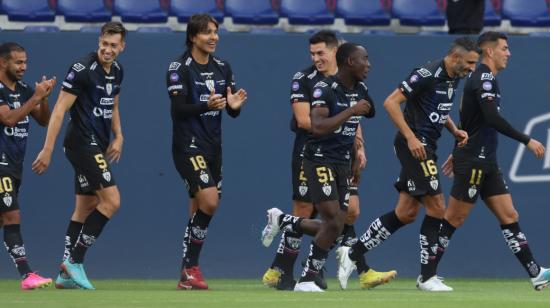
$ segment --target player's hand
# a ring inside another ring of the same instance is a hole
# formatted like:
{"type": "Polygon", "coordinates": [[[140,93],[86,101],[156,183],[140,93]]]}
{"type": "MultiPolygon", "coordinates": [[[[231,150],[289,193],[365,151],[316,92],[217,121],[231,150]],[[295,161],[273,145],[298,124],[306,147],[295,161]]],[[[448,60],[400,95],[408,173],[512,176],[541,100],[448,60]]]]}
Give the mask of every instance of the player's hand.
{"type": "Polygon", "coordinates": [[[419,160],[426,160],[427,157],[424,145],[421,143],[419,139],[415,136],[411,137],[413,138],[407,139],[407,144],[410,151],[413,157],[419,160]]]}
{"type": "Polygon", "coordinates": [[[51,155],[52,155],[51,151],[46,150],[42,149],[35,160],[32,164],[32,170],[36,173],[40,175],[44,173],[47,169],[51,161],[51,155]]]}
{"type": "Polygon", "coordinates": [[[227,103],[225,98],[220,94],[215,94],[215,90],[212,90],[209,97],[207,103],[209,111],[210,110],[221,110],[225,108],[226,104],[227,103]]]}
{"type": "Polygon", "coordinates": [[[48,96],[51,91],[50,83],[46,78],[44,75],[41,82],[35,82],[35,91],[33,96],[34,96],[40,101],[46,97],[48,96]]]}
{"type": "Polygon", "coordinates": [[[357,116],[360,116],[369,114],[371,107],[370,103],[363,99],[361,99],[352,107],[351,107],[353,111],[353,114],[357,116]]]}
{"type": "Polygon", "coordinates": [[[469,137],[467,132],[463,130],[457,129],[459,130],[456,130],[454,135],[457,141],[458,141],[457,145],[458,147],[462,147],[466,145],[468,141],[469,137]]]}
{"type": "Polygon", "coordinates": [[[56,78],[54,75],[51,79],[47,80],[45,75],[44,77],[43,75],[42,80],[48,83],[48,87],[49,87],[45,97],[44,98],[48,97],[50,95],[54,88],[56,83],[56,78]]]}
{"type": "Polygon", "coordinates": [[[533,152],[538,159],[539,159],[543,158],[545,151],[545,147],[538,141],[532,138],[527,145],[527,148],[533,152]]]}
{"type": "Polygon", "coordinates": [[[246,100],[247,98],[247,93],[244,89],[240,88],[237,92],[233,94],[231,88],[232,87],[227,87],[227,102],[231,108],[235,110],[240,109],[246,100]]]}
{"type": "Polygon", "coordinates": [[[454,177],[453,168],[453,158],[452,154],[450,154],[446,161],[445,161],[441,167],[442,172],[445,176],[452,177],[450,178],[454,177]]]}
{"type": "Polygon", "coordinates": [[[356,155],[356,160],[360,169],[362,170],[366,167],[367,159],[365,152],[363,149],[359,149],[361,150],[357,150],[356,155]]]}
{"type": "Polygon", "coordinates": [[[121,137],[116,137],[118,138],[114,138],[108,147],[106,153],[109,163],[117,162],[118,163],[121,156],[122,149],[123,143],[123,138],[121,137]]]}

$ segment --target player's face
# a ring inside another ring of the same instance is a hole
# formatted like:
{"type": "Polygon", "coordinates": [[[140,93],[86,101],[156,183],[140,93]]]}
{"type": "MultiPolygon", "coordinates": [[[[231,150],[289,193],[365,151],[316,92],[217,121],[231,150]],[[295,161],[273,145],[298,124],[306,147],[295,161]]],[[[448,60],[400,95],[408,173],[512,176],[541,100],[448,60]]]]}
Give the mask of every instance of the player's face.
{"type": "Polygon", "coordinates": [[[455,54],[455,63],[453,71],[456,77],[463,78],[469,74],[469,73],[474,71],[477,63],[479,59],[479,54],[473,50],[469,52],[463,52],[455,54]]]}
{"type": "Polygon", "coordinates": [[[10,80],[15,81],[22,80],[27,67],[27,57],[26,52],[22,51],[12,51],[9,57],[5,59],[2,59],[2,62],[5,67],[6,71],[6,75],[10,80]]]}
{"type": "Polygon", "coordinates": [[[499,70],[506,68],[509,59],[511,55],[511,54],[507,41],[503,39],[499,39],[497,44],[493,50],[493,57],[496,65],[496,69],[499,70]]]}
{"type": "Polygon", "coordinates": [[[371,66],[369,61],[368,56],[366,49],[360,46],[351,56],[351,70],[353,74],[355,79],[360,81],[365,79],[367,76],[371,66]]]}
{"type": "Polygon", "coordinates": [[[216,47],[219,40],[218,32],[218,28],[216,26],[213,22],[209,22],[207,27],[205,31],[200,32],[191,39],[192,43],[193,43],[193,47],[204,53],[210,54],[215,52],[216,47]]]}
{"type": "Polygon", "coordinates": [[[107,33],[100,36],[99,40],[99,44],[98,55],[99,59],[102,64],[111,64],[115,60],[119,53],[123,51],[125,44],[122,38],[122,34],[107,34],[107,33]]]}
{"type": "Polygon", "coordinates": [[[317,70],[322,73],[327,73],[331,67],[335,62],[336,47],[332,48],[329,47],[323,42],[319,43],[310,45],[310,51],[311,59],[317,70]]]}

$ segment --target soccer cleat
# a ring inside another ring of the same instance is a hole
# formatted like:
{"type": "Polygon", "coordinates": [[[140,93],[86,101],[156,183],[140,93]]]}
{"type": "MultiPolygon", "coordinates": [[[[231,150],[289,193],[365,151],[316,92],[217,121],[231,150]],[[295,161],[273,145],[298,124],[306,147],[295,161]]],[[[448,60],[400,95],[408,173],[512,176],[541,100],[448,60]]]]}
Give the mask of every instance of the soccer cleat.
{"type": "Polygon", "coordinates": [[[204,290],[208,289],[208,286],[204,279],[201,271],[198,265],[192,267],[183,269],[181,274],[181,278],[177,286],[177,289],[186,290],[204,290]]]}
{"type": "Polygon", "coordinates": [[[367,272],[364,272],[359,275],[359,280],[361,288],[366,289],[371,289],[377,286],[387,283],[393,279],[397,276],[397,271],[393,270],[386,272],[378,272],[370,268],[367,272]]]}
{"type": "Polygon", "coordinates": [[[60,289],[79,289],[80,287],[72,280],[68,274],[64,272],[60,272],[57,277],[55,284],[55,288],[60,289]]]}
{"type": "Polygon", "coordinates": [[[272,287],[276,287],[278,284],[282,274],[281,271],[280,271],[275,268],[269,268],[264,274],[262,278],[262,281],[265,286],[272,287]]]}
{"type": "Polygon", "coordinates": [[[72,263],[68,260],[65,260],[61,265],[61,270],[67,273],[74,282],[76,284],[82,289],[95,290],[95,289],[91,283],[88,279],[82,263],[72,263]]]}
{"type": "Polygon", "coordinates": [[[538,276],[534,278],[531,278],[531,282],[536,291],[540,291],[547,287],[550,283],[550,269],[541,267],[540,271],[538,276]]]}
{"type": "Polygon", "coordinates": [[[356,268],[355,262],[352,261],[349,257],[349,253],[350,247],[345,246],[341,246],[336,250],[337,270],[337,278],[339,282],[341,289],[346,289],[348,280],[351,274],[356,268]]]}
{"type": "Polygon", "coordinates": [[[422,282],[422,277],[421,275],[417,278],[417,282],[416,285],[418,289],[422,291],[437,292],[449,292],[454,290],[450,287],[446,285],[440,280],[438,276],[432,276],[431,278],[424,282],[422,282]]]}
{"type": "Polygon", "coordinates": [[[328,288],[327,283],[324,277],[324,274],[326,270],[324,266],[323,266],[319,272],[318,275],[315,276],[315,280],[314,281],[321,289],[325,290],[328,288]]]}
{"type": "Polygon", "coordinates": [[[305,282],[299,282],[295,285],[294,290],[296,292],[326,292],[318,286],[315,282],[311,281],[307,281],[305,282]]]}
{"type": "Polygon", "coordinates": [[[277,208],[272,208],[267,211],[268,224],[264,228],[262,232],[261,238],[262,244],[266,247],[270,246],[274,238],[278,233],[280,229],[279,226],[279,217],[284,213],[277,208]]]}
{"type": "Polygon", "coordinates": [[[291,275],[287,275],[283,274],[279,280],[279,281],[276,286],[276,289],[279,290],[290,290],[290,291],[294,290],[296,283],[296,282],[291,275]]]}
{"type": "Polygon", "coordinates": [[[43,288],[51,285],[52,283],[52,279],[50,278],[44,278],[33,272],[29,272],[26,276],[21,282],[21,288],[24,290],[31,290],[39,288],[43,288]]]}

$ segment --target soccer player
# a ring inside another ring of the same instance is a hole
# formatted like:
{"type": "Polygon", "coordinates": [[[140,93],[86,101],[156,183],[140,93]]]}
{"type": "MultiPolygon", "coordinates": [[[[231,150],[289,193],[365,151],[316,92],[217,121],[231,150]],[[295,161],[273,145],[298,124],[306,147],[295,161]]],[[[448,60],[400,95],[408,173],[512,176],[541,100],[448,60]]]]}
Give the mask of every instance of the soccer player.
{"type": "Polygon", "coordinates": [[[120,195],[109,164],[120,159],[123,141],[119,109],[119,100],[123,75],[122,66],[115,59],[124,50],[126,29],[120,22],[108,22],[101,29],[98,49],[73,63],[69,69],[53,111],[44,145],[33,164],[33,170],[39,174],[43,174],[49,166],[56,139],[60,131],[65,113],[69,111],[70,119],[64,141],[64,151],[75,172],[74,180],[76,199],[75,209],[70,220],[65,239],[65,249],[60,273],[56,281],[56,288],[73,288],[94,289],[86,274],[83,265],[86,252],[95,242],[108,222],[120,207],[120,195]],[[111,141],[111,132],[114,137],[111,141]]]}
{"type": "Polygon", "coordinates": [[[173,123],[173,136],[172,153],[176,169],[186,184],[190,198],[189,205],[189,221],[186,228],[183,243],[183,256],[180,279],[177,288],[184,290],[208,288],[199,267],[199,255],[207,234],[209,224],[218,206],[221,193],[222,173],[221,124],[222,111],[226,110],[231,117],[237,117],[247,97],[245,89],[235,90],[234,76],[229,63],[214,56],[219,37],[217,20],[207,14],[196,14],[191,17],[187,26],[186,51],[175,59],[169,66],[166,78],[168,92],[171,102],[171,115],[173,123]]]}
{"type": "Polygon", "coordinates": [[[394,210],[383,215],[372,222],[368,229],[351,248],[339,258],[338,277],[341,286],[345,289],[350,273],[356,268],[358,273],[364,271],[364,254],[379,245],[400,228],[414,221],[422,204],[427,212],[420,231],[420,255],[421,269],[420,288],[433,288],[443,289],[447,288],[435,274],[434,265],[438,235],[445,208],[437,167],[436,143],[441,135],[441,130],[445,126],[451,134],[457,138],[460,146],[467,142],[467,133],[457,128],[449,116],[459,81],[474,69],[479,57],[476,44],[468,38],[459,38],[454,41],[445,58],[414,69],[411,73],[385,100],[384,106],[398,130],[394,143],[395,151],[402,168],[395,186],[399,193],[399,199],[394,210]],[[404,111],[399,107],[406,102],[404,111]],[[423,280],[424,276],[430,280],[423,280]]]}
{"type": "Polygon", "coordinates": [[[311,191],[311,198],[321,218],[321,223],[313,233],[301,224],[314,224],[315,220],[307,220],[295,216],[283,214],[280,210],[275,208],[268,210],[268,223],[262,234],[262,243],[268,246],[280,229],[286,232],[302,232],[315,236],[310,247],[310,252],[301,277],[293,290],[308,292],[324,292],[314,281],[324,265],[329,251],[337,238],[342,232],[347,209],[349,204],[349,180],[351,176],[350,163],[354,148],[355,137],[361,116],[373,117],[375,113],[373,103],[366,86],[362,81],[367,75],[370,65],[367,52],[362,46],[352,43],[345,43],[337,49],[336,56],[338,74],[326,78],[316,84],[311,95],[311,129],[312,135],[306,143],[304,154],[303,167],[308,186],[311,191]]]}
{"type": "Polygon", "coordinates": [[[501,102],[500,87],[496,78],[497,74],[506,68],[511,55],[506,34],[490,31],[479,36],[478,45],[482,52],[481,63],[477,69],[466,81],[460,111],[460,127],[466,131],[470,137],[468,144],[462,147],[455,147],[452,155],[443,166],[443,173],[448,174],[454,173],[454,181],[439,236],[440,257],[456,229],[462,225],[480,196],[499,222],[503,236],[507,244],[531,278],[531,282],[535,290],[541,290],[550,284],[550,269],[542,268],[533,257],[526,237],[519,225],[519,215],[513,204],[512,198],[497,162],[498,132],[523,144],[539,159],[544,156],[545,148],[541,143],[512,127],[500,114],[501,102]]]}
{"type": "Polygon", "coordinates": [[[41,82],[35,84],[35,89],[23,82],[22,80],[27,68],[27,56],[24,48],[13,41],[0,45],[0,197],[0,228],[4,226],[4,244],[22,278],[21,289],[26,290],[39,288],[51,285],[52,279],[42,277],[32,271],[28,262],[20,228],[21,223],[18,196],[29,129],[29,114],[42,126],[46,126],[50,118],[50,112],[48,104],[48,97],[54,87],[56,80],[43,77],[41,82]]]}

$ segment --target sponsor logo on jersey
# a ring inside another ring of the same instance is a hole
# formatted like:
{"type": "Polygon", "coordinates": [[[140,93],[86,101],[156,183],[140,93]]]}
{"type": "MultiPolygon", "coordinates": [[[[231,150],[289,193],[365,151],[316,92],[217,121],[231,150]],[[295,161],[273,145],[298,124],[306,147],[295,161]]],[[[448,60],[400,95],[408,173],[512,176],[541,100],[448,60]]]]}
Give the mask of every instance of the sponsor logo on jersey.
{"type": "Polygon", "coordinates": [[[411,84],[417,82],[419,79],[418,75],[414,74],[410,77],[409,81],[411,84]]]}
{"type": "Polygon", "coordinates": [[[100,105],[113,105],[114,103],[114,98],[101,98],[100,101],[100,105]]]}
{"type": "Polygon", "coordinates": [[[298,72],[294,74],[293,79],[302,79],[300,78],[304,77],[304,74],[302,72],[298,72]]]}
{"type": "Polygon", "coordinates": [[[493,74],[491,73],[483,73],[481,76],[481,80],[493,80],[494,78],[493,74]]]}
{"type": "Polygon", "coordinates": [[[173,83],[177,82],[179,79],[179,75],[176,73],[171,73],[170,76],[170,81],[173,83]]]}
{"type": "Polygon", "coordinates": [[[178,69],[181,65],[181,63],[179,62],[172,62],[169,66],[169,71],[174,71],[178,69]]]}
{"type": "Polygon", "coordinates": [[[430,76],[432,75],[430,71],[424,68],[420,68],[422,69],[417,70],[418,74],[423,77],[425,78],[430,76]]]}
{"type": "Polygon", "coordinates": [[[83,64],[79,63],[75,63],[72,67],[72,69],[73,69],[77,72],[79,72],[85,69],[86,68],[83,64]]]}

